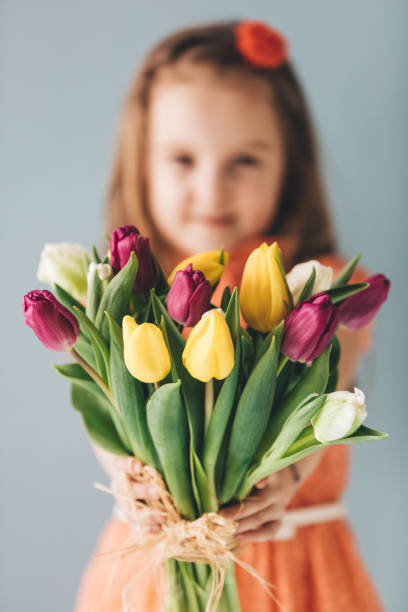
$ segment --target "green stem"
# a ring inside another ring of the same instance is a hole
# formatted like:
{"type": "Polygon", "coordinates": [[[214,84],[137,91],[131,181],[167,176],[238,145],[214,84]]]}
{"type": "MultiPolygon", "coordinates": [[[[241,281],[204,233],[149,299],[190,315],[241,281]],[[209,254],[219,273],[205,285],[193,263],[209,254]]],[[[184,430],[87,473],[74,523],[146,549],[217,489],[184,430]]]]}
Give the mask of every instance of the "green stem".
{"type": "Polygon", "coordinates": [[[205,434],[207,431],[208,425],[212,414],[214,402],[214,391],[213,380],[212,378],[205,383],[205,434]]]}
{"type": "Polygon", "coordinates": [[[103,380],[95,370],[78,354],[76,350],[72,348],[70,352],[74,358],[82,367],[95,382],[100,388],[112,403],[115,406],[115,402],[113,396],[107,386],[103,380]]]}

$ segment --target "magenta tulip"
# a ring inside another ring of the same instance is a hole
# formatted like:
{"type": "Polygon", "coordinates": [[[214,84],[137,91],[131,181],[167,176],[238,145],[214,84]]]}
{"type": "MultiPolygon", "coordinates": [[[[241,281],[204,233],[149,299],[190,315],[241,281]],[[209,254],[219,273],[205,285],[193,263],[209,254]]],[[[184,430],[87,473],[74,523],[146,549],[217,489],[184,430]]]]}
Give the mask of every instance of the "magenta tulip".
{"type": "Polygon", "coordinates": [[[210,309],[211,305],[212,288],[210,283],[200,270],[193,270],[192,264],[188,264],[184,270],[179,270],[176,274],[167,298],[167,308],[170,315],[174,320],[186,326],[194,326],[200,319],[203,313],[210,309]]]}
{"type": "Polygon", "coordinates": [[[26,324],[33,329],[40,341],[48,348],[57,351],[65,351],[70,349],[76,342],[80,332],[78,323],[75,317],[55,298],[53,294],[46,290],[34,290],[25,295],[23,301],[23,307],[26,324]]]}
{"type": "Polygon", "coordinates": [[[125,266],[128,261],[132,250],[136,254],[138,261],[138,270],[133,290],[137,294],[145,293],[157,284],[159,273],[158,267],[153,257],[150,247],[149,238],[143,237],[135,226],[131,225],[127,225],[116,229],[112,232],[110,239],[111,264],[114,272],[116,273],[125,266]]]}
{"type": "Polygon", "coordinates": [[[338,308],[332,303],[328,294],[324,292],[321,292],[304,301],[299,303],[285,319],[284,330],[284,336],[281,351],[293,361],[306,362],[314,360],[322,353],[329,343],[335,332],[340,320],[340,313],[338,308]]]}
{"type": "Polygon", "coordinates": [[[341,323],[350,329],[355,330],[359,329],[372,321],[381,306],[387,298],[390,287],[390,280],[382,274],[377,274],[369,277],[365,282],[369,283],[369,287],[343,300],[339,305],[341,323]]]}

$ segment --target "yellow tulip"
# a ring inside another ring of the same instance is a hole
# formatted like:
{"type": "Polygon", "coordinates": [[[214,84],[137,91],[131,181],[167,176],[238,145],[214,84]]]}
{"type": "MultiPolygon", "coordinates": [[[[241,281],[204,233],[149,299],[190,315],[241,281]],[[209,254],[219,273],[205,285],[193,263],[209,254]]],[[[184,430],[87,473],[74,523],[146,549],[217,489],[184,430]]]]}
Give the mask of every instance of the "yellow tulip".
{"type": "Polygon", "coordinates": [[[173,282],[176,272],[180,270],[184,270],[187,265],[191,263],[194,270],[200,270],[205,276],[208,281],[213,285],[219,280],[223,272],[224,268],[227,264],[229,259],[229,254],[225,252],[223,254],[223,263],[220,263],[221,250],[212,250],[193,255],[190,257],[185,259],[176,266],[168,278],[168,283],[170,286],[173,282]]]}
{"type": "Polygon", "coordinates": [[[289,313],[292,307],[291,297],[283,270],[281,254],[278,244],[275,242],[270,246],[264,243],[250,254],[245,265],[241,283],[240,296],[240,306],[243,317],[252,328],[264,332],[268,332],[277,326],[289,313]]]}
{"type": "Polygon", "coordinates": [[[212,378],[222,379],[226,378],[233,368],[234,364],[234,348],[229,328],[225,320],[224,314],[218,310],[214,309],[207,312],[195,326],[188,337],[182,356],[183,363],[186,368],[193,377],[203,382],[207,382],[212,378]]]}
{"type": "Polygon", "coordinates": [[[124,346],[124,360],[128,370],[133,376],[143,382],[155,383],[166,377],[170,370],[171,366],[169,353],[165,343],[163,335],[160,329],[152,323],[144,323],[139,326],[131,316],[126,315],[122,321],[122,326],[124,346]]]}

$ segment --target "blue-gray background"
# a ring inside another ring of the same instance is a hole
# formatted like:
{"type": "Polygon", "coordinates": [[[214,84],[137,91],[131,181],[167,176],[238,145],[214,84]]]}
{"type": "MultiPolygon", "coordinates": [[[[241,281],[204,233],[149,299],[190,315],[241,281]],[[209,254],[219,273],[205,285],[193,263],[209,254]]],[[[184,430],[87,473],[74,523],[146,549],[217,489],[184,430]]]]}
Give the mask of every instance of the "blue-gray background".
{"type": "Polygon", "coordinates": [[[363,250],[363,262],[370,270],[384,272],[393,279],[390,298],[378,317],[374,350],[360,370],[360,384],[367,394],[368,424],[391,434],[388,440],[354,447],[352,475],[346,498],[350,519],[362,556],[376,584],[387,611],[404,612],[408,605],[406,570],[406,434],[407,422],[403,372],[406,343],[406,251],[405,241],[408,137],[407,44],[408,6],[405,0],[348,0],[341,2],[323,0],[259,1],[225,0],[219,3],[174,1],[42,0],[2,0],[0,22],[1,68],[1,273],[2,279],[1,362],[1,609],[8,612],[31,610],[66,612],[72,609],[81,573],[113,504],[110,496],[93,488],[93,481],[107,482],[90,448],[78,416],[69,405],[68,386],[49,366],[60,357],[47,351],[23,323],[21,300],[24,293],[37,286],[36,271],[40,252],[45,241],[76,241],[88,246],[100,237],[103,200],[121,100],[141,56],[158,37],[179,26],[221,18],[244,17],[264,19],[284,31],[291,42],[292,56],[307,91],[322,143],[326,176],[343,252],[349,257],[363,250]]]}

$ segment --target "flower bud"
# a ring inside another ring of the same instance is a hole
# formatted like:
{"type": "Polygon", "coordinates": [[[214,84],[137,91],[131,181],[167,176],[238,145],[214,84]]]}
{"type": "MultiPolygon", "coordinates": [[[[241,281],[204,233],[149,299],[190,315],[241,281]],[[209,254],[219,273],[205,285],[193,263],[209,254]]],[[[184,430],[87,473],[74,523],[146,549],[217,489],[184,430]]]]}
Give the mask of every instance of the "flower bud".
{"type": "Polygon", "coordinates": [[[157,284],[159,276],[159,271],[150,248],[149,238],[142,236],[135,226],[128,225],[115,229],[112,233],[110,239],[111,264],[114,272],[116,273],[125,266],[128,261],[132,250],[136,254],[138,261],[138,270],[133,290],[134,293],[139,294],[145,293],[157,284]]]}
{"type": "Polygon", "coordinates": [[[366,281],[370,286],[347,298],[341,302],[339,306],[340,312],[340,320],[342,324],[352,330],[356,330],[370,323],[383,303],[387,298],[390,287],[390,280],[382,274],[377,274],[369,277],[366,281]]]}
{"type": "Polygon", "coordinates": [[[210,302],[212,294],[211,284],[200,270],[193,270],[192,264],[188,264],[185,269],[177,271],[172,285],[167,298],[167,308],[170,315],[174,320],[186,326],[193,326],[199,321],[203,313],[209,310],[211,306],[210,302]]]}
{"type": "Polygon", "coordinates": [[[124,348],[124,360],[128,370],[133,376],[143,382],[155,383],[166,377],[170,370],[171,366],[170,356],[161,331],[158,327],[151,323],[145,323],[138,325],[132,316],[126,315],[122,321],[122,325],[124,348]]]}
{"type": "Polygon", "coordinates": [[[52,285],[57,284],[82,303],[86,302],[87,290],[87,280],[86,276],[87,268],[87,261],[89,261],[90,255],[86,249],[78,244],[65,242],[61,243],[46,244],[41,254],[37,275],[39,281],[52,285]]]}
{"type": "Polygon", "coordinates": [[[109,280],[112,276],[112,267],[108,264],[99,263],[91,262],[88,268],[87,277],[88,285],[94,274],[96,272],[100,281],[109,280]]]}
{"type": "Polygon", "coordinates": [[[75,317],[55,298],[53,294],[46,290],[34,290],[25,295],[23,301],[23,308],[26,324],[31,327],[41,342],[48,348],[57,351],[65,351],[70,349],[76,342],[79,336],[79,325],[75,317]]]}
{"type": "Polygon", "coordinates": [[[222,379],[226,378],[231,371],[234,365],[234,348],[229,328],[225,320],[225,315],[217,309],[212,309],[203,315],[201,319],[193,329],[188,337],[182,356],[183,363],[186,368],[193,377],[203,382],[207,382],[212,378],[222,379]]]}
{"type": "Polygon", "coordinates": [[[240,305],[243,317],[252,328],[264,332],[269,331],[276,327],[289,312],[291,307],[291,299],[282,266],[281,252],[276,242],[269,246],[265,242],[250,254],[246,262],[242,278],[240,293],[240,305]]]}
{"type": "Polygon", "coordinates": [[[291,291],[294,303],[297,304],[303,289],[312,272],[313,268],[315,268],[315,278],[312,290],[312,294],[322,292],[330,288],[333,276],[333,270],[331,267],[322,265],[316,260],[310,260],[296,265],[295,265],[286,276],[287,283],[291,291]]]}
{"type": "Polygon", "coordinates": [[[328,294],[323,292],[315,295],[310,298],[299,303],[288,316],[285,321],[284,328],[284,335],[281,351],[293,361],[306,362],[312,361],[318,357],[326,348],[335,332],[340,320],[340,314],[338,308],[332,303],[328,294]]]}
{"type": "Polygon", "coordinates": [[[324,443],[343,438],[352,434],[358,429],[367,416],[364,393],[360,389],[355,388],[353,393],[346,391],[338,391],[328,394],[327,398],[319,411],[314,416],[311,421],[316,439],[324,443]]]}
{"type": "Polygon", "coordinates": [[[211,285],[216,284],[220,278],[229,259],[229,254],[225,252],[223,254],[223,263],[220,263],[221,251],[219,250],[214,250],[195,254],[179,263],[173,270],[168,279],[168,284],[172,285],[177,271],[185,269],[188,264],[192,264],[193,270],[200,270],[211,285]]]}

